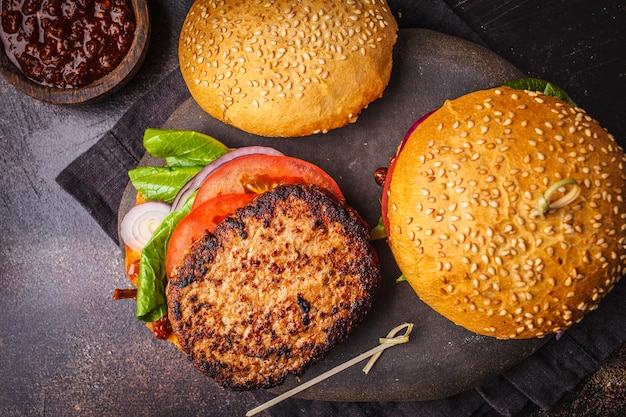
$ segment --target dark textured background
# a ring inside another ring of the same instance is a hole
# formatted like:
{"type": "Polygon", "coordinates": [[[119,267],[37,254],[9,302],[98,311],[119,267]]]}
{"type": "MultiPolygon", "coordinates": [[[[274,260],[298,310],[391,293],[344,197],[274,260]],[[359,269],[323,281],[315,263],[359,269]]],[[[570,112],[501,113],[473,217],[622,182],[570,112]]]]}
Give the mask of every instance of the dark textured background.
{"type": "MultiPolygon", "coordinates": [[[[133,313],[133,303],[110,302],[112,288],[125,286],[119,249],[81,206],[54,181],[60,172],[108,132],[129,108],[176,67],[176,36],[191,0],[176,2],[157,0],[150,3],[154,25],[151,49],[139,75],[123,90],[101,102],[74,108],[53,106],[31,100],[0,79],[0,274],[0,416],[112,415],[242,415],[264,398],[264,394],[230,393],[214,387],[199,374],[163,375],[153,371],[155,361],[181,361],[181,367],[187,367],[179,353],[152,339],[140,323],[129,320],[133,313]],[[109,365],[130,358],[144,365],[126,369],[109,365]],[[177,393],[173,402],[169,388],[184,385],[187,391],[177,393]],[[129,336],[144,331],[144,338],[129,336]]],[[[401,25],[428,28],[463,37],[488,47],[531,76],[546,78],[563,87],[588,113],[597,118],[621,141],[626,137],[626,120],[623,102],[626,92],[626,5],[620,1],[578,0],[479,1],[446,1],[447,9],[435,1],[389,1],[401,25]]],[[[582,416],[592,415],[613,416],[624,415],[626,369],[624,347],[611,356],[549,412],[527,408],[519,415],[582,416]]],[[[293,401],[273,411],[277,415],[379,415],[382,410],[393,410],[393,415],[416,415],[410,402],[387,408],[383,404],[329,404],[320,401],[304,402],[293,401]]],[[[147,126],[159,125],[168,114],[142,114],[134,123],[147,126]]],[[[440,415],[458,415],[454,403],[440,415]]],[[[493,411],[481,409],[481,415],[496,415],[493,411]]],[[[118,138],[121,143],[132,138],[118,138]]]]}

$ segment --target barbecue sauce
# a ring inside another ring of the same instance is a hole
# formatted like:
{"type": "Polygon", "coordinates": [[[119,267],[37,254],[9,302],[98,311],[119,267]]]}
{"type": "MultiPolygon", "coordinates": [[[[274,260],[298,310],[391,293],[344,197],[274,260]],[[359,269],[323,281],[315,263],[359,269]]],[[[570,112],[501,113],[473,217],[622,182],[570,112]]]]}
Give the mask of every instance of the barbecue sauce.
{"type": "Polygon", "coordinates": [[[101,78],[118,66],[129,50],[133,40],[136,23],[135,15],[130,0],[2,0],[1,24],[2,30],[2,42],[6,55],[28,78],[42,85],[67,89],[85,86],[101,78]]]}

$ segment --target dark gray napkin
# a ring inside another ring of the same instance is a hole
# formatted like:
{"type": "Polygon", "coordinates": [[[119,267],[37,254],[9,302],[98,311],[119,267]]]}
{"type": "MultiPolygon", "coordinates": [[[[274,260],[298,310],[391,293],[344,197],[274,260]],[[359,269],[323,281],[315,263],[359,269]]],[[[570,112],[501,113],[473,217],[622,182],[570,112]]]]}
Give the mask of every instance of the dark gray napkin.
{"type": "Polygon", "coordinates": [[[112,239],[118,243],[117,220],[118,209],[125,188],[129,180],[128,171],[136,166],[145,152],[142,141],[144,130],[149,127],[157,127],[162,125],[173,111],[190,96],[179,71],[175,70],[166,76],[161,82],[142,97],[130,108],[111,130],[104,135],[99,141],[75,160],[57,176],[56,181],[65,190],[78,200],[112,239]]]}
{"type": "MultiPolygon", "coordinates": [[[[591,65],[575,59],[581,37],[602,31],[596,43],[603,47],[593,69],[598,91],[606,90],[624,65],[624,58],[614,59],[624,48],[624,31],[617,30],[610,20],[625,14],[619,5],[595,6],[596,14],[589,10],[593,2],[586,0],[569,2],[566,10],[561,2],[527,1],[512,7],[508,1],[440,0],[416,1],[388,0],[401,27],[417,27],[431,29],[461,37],[486,46],[506,57],[528,74],[556,80],[574,96],[583,98],[583,106],[614,115],[604,124],[619,130],[625,125],[617,120],[625,112],[609,104],[605,94],[597,94],[597,100],[576,77],[592,69],[591,65]],[[554,23],[555,13],[577,31],[570,39],[549,28],[554,23]],[[531,27],[525,37],[518,32],[531,27]],[[616,49],[606,49],[607,41],[616,49]],[[592,16],[584,21],[580,16],[592,16]]],[[[626,313],[626,286],[621,282],[604,301],[600,309],[589,314],[583,322],[566,332],[559,340],[553,339],[534,355],[498,377],[476,389],[448,398],[433,401],[390,403],[345,403],[290,399],[269,410],[268,415],[353,416],[465,416],[517,415],[535,407],[550,408],[567,392],[572,389],[626,340],[626,326],[622,323],[626,313]]],[[[167,76],[135,104],[105,136],[58,175],[57,182],[84,206],[111,238],[117,242],[117,209],[128,180],[127,171],[136,166],[144,152],[141,141],[144,128],[161,126],[169,116],[189,95],[177,69],[167,76]]],[[[626,84],[622,81],[610,87],[616,89],[615,101],[620,98],[626,84]]],[[[253,393],[260,402],[270,399],[272,394],[261,391],[253,393]]]]}

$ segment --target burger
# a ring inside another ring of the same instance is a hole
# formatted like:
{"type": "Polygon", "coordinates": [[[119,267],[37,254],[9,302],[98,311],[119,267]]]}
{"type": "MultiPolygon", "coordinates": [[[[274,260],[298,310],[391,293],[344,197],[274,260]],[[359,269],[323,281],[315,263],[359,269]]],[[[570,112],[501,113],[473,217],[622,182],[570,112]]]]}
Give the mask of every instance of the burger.
{"type": "Polygon", "coordinates": [[[418,121],[408,133],[391,162],[385,180],[382,200],[384,221],[391,250],[402,273],[419,298],[443,316],[473,332],[501,339],[541,337],[565,330],[596,308],[621,277],[626,259],[626,208],[622,197],[626,187],[626,157],[614,138],[583,110],[558,98],[538,92],[504,86],[474,92],[446,102],[438,109],[418,121]]]}
{"type": "MultiPolygon", "coordinates": [[[[226,388],[237,390],[268,388],[281,384],[288,374],[300,376],[346,337],[366,315],[381,281],[378,257],[370,242],[370,227],[347,203],[335,181],[319,167],[303,160],[287,156],[272,148],[252,146],[232,150],[220,144],[210,143],[211,153],[226,151],[207,165],[178,190],[172,203],[148,201],[139,193],[135,205],[124,215],[120,227],[125,246],[128,275],[138,288],[129,294],[137,299],[137,318],[145,321],[157,337],[173,342],[184,352],[199,370],[226,388]]],[[[165,185],[170,188],[176,166],[165,167],[165,185]]],[[[181,150],[169,140],[159,140],[168,149],[181,150]]],[[[146,194],[157,187],[155,183],[144,187],[146,194]]],[[[207,147],[194,138],[195,149],[207,147]]],[[[161,177],[150,170],[152,179],[161,177]]]]}
{"type": "Polygon", "coordinates": [[[345,2],[324,0],[224,1],[195,0],[182,26],[179,42],[179,57],[181,73],[192,96],[201,108],[216,119],[253,134],[272,137],[294,137],[326,132],[356,121],[363,108],[382,95],[389,81],[392,67],[392,50],[397,38],[397,24],[385,0],[370,1],[358,0],[345,2]]]}

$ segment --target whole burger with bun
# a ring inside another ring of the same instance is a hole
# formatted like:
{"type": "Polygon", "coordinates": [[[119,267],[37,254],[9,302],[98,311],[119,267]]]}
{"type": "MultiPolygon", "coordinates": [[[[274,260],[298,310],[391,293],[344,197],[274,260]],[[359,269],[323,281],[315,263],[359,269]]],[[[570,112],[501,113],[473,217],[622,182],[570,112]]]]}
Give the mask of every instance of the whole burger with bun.
{"type": "Polygon", "coordinates": [[[473,332],[501,339],[541,337],[562,331],[579,321],[609,293],[624,271],[626,259],[626,207],[622,198],[626,188],[625,154],[612,136],[583,110],[560,99],[542,93],[503,86],[471,93],[444,103],[442,107],[419,120],[407,134],[387,172],[383,194],[383,217],[390,247],[403,275],[421,299],[443,316],[473,332]]]}
{"type": "Polygon", "coordinates": [[[398,25],[385,0],[365,1],[337,1],[321,0],[223,1],[195,0],[182,26],[179,44],[179,58],[182,75],[193,98],[203,110],[218,120],[250,133],[271,137],[294,137],[323,133],[356,121],[360,112],[371,102],[381,97],[389,81],[392,67],[392,50],[397,38],[398,25]]]}

